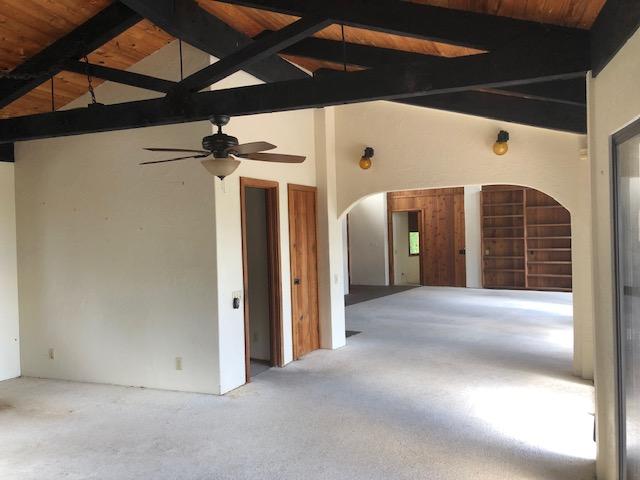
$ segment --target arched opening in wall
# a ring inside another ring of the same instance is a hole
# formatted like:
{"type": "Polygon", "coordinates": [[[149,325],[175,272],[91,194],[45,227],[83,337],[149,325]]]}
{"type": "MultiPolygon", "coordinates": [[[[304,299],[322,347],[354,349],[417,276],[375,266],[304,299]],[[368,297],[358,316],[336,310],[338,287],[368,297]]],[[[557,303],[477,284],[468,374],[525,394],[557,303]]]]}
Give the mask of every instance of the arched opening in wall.
{"type": "Polygon", "coordinates": [[[381,193],[364,198],[352,207],[344,220],[348,227],[348,241],[345,246],[345,270],[350,272],[351,283],[346,299],[346,331],[359,334],[346,340],[367,358],[354,360],[363,374],[371,367],[386,382],[385,396],[411,398],[411,405],[421,405],[412,421],[438,440],[426,441],[448,451],[473,452],[501,465],[500,478],[524,478],[523,469],[533,478],[538,478],[524,463],[543,465],[559,474],[556,478],[591,478],[595,456],[592,384],[574,375],[571,227],[571,213],[548,194],[532,188],[513,185],[481,185],[460,187],[381,193]]]}

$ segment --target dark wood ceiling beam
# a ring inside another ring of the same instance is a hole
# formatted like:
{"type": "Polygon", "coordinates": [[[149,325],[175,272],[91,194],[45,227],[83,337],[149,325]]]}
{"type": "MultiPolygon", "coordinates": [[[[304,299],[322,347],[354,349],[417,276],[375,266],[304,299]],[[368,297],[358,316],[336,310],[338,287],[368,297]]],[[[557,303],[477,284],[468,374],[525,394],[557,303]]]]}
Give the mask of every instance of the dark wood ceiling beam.
{"type": "Polygon", "coordinates": [[[585,134],[587,127],[586,106],[564,105],[557,103],[508,96],[485,92],[469,91],[450,94],[436,95],[397,100],[401,103],[417,106],[449,111],[509,122],[574,133],[585,134]]]}
{"type": "MultiPolygon", "coordinates": [[[[209,54],[221,59],[252,42],[250,38],[232,28],[214,16],[204,10],[193,0],[120,0],[125,4],[171,35],[209,54]]],[[[265,82],[271,82],[307,78],[307,74],[287,61],[275,55],[271,55],[247,66],[245,71],[265,82]]]]}
{"type": "Polygon", "coordinates": [[[503,87],[498,89],[494,89],[494,93],[499,93],[503,95],[509,95],[528,99],[545,101],[577,106],[586,107],[587,103],[586,92],[586,78],[580,78],[548,82],[534,83],[526,85],[520,85],[509,87],[503,87]]]}
{"type": "Polygon", "coordinates": [[[112,39],[142,20],[141,16],[122,4],[115,2],[82,25],[44,49],[10,72],[15,77],[21,76],[25,79],[0,78],[0,109],[24,95],[46,81],[62,70],[62,66],[66,61],[75,60],[89,54],[112,39]]]}
{"type": "MultiPolygon", "coordinates": [[[[346,65],[354,65],[369,68],[387,65],[417,62],[430,66],[435,69],[446,65],[451,59],[443,57],[395,50],[350,43],[317,38],[307,38],[286,49],[281,53],[341,64],[346,57],[346,65]]],[[[513,86],[500,88],[500,93],[505,93],[526,98],[557,102],[575,105],[586,105],[586,83],[584,78],[578,79],[513,86]]]]}
{"type": "Polygon", "coordinates": [[[315,15],[325,16],[346,25],[395,34],[420,38],[485,50],[494,50],[516,39],[523,37],[542,37],[553,32],[574,36],[583,42],[584,48],[588,48],[588,33],[583,30],[466,11],[450,9],[395,0],[270,0],[220,0],[226,3],[245,6],[298,16],[315,15]]]}
{"type": "Polygon", "coordinates": [[[590,37],[593,72],[594,77],[598,75],[618,52],[629,38],[640,28],[640,0],[607,0],[599,15],[591,28],[590,37]]]}
{"type": "Polygon", "coordinates": [[[214,63],[189,76],[178,84],[177,89],[192,92],[198,91],[215,83],[241,70],[245,69],[254,63],[269,57],[277,53],[281,50],[321,30],[331,24],[328,19],[321,17],[304,17],[279,30],[270,33],[257,40],[249,42],[244,46],[214,63]]]}
{"type": "Polygon", "coordinates": [[[374,100],[405,98],[485,88],[509,87],[514,85],[574,78],[583,78],[588,67],[588,59],[576,52],[571,42],[565,42],[552,52],[540,45],[513,45],[513,51],[450,59],[442,68],[432,69],[419,63],[399,66],[393,65],[382,68],[342,74],[338,77],[324,78],[311,78],[198,93],[182,98],[171,97],[106,106],[102,106],[15,118],[0,121],[0,143],[21,140],[125,129],[203,120],[216,113],[222,113],[234,116],[319,107],[374,100]]]}
{"type": "Polygon", "coordinates": [[[12,163],[15,161],[14,152],[14,143],[0,143],[0,162],[5,162],[12,163]]]}
{"type": "Polygon", "coordinates": [[[100,65],[90,64],[78,61],[64,63],[63,70],[81,74],[85,74],[90,73],[90,75],[102,79],[143,89],[165,93],[176,87],[179,83],[133,72],[116,69],[100,65]]]}
{"type": "Polygon", "coordinates": [[[372,100],[392,99],[427,92],[430,88],[430,79],[424,72],[408,70],[403,72],[391,71],[381,72],[370,70],[350,74],[340,79],[307,79],[286,81],[196,93],[180,99],[179,103],[174,102],[172,97],[76,109],[0,120],[0,143],[18,140],[26,140],[181,123],[205,120],[214,114],[221,113],[236,116],[319,107],[372,100]]]}

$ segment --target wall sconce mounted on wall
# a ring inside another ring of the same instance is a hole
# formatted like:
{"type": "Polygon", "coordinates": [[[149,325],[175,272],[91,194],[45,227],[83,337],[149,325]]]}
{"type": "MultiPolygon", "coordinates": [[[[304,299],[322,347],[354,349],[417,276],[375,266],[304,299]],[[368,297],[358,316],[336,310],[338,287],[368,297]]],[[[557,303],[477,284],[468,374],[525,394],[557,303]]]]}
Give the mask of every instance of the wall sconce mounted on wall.
{"type": "Polygon", "coordinates": [[[372,167],[372,159],[374,155],[374,149],[371,147],[367,147],[364,149],[364,153],[359,162],[359,165],[361,169],[366,170],[372,167]]]}
{"type": "Polygon", "coordinates": [[[508,150],[509,132],[502,130],[498,134],[497,139],[493,146],[493,150],[495,154],[500,156],[506,154],[508,150]]]}

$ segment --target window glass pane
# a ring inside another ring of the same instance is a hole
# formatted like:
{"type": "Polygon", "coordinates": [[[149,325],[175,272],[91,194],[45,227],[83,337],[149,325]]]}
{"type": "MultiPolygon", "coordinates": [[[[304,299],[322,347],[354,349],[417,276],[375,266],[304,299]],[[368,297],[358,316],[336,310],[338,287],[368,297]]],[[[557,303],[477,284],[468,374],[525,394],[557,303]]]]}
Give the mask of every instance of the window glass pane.
{"type": "Polygon", "coordinates": [[[409,254],[412,255],[417,255],[420,253],[420,249],[419,232],[409,232],[409,254]]]}
{"type": "Polygon", "coordinates": [[[622,398],[622,426],[624,430],[623,441],[627,444],[624,450],[626,469],[625,480],[640,480],[640,135],[618,145],[616,151],[616,205],[617,215],[616,242],[618,262],[617,267],[617,283],[618,319],[622,398]]]}

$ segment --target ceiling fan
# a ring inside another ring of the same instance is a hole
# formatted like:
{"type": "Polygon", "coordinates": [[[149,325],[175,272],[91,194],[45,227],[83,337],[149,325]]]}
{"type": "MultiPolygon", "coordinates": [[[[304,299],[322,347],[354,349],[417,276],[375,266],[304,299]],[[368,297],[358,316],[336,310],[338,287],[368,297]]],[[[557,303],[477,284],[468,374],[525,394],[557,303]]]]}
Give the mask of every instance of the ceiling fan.
{"type": "Polygon", "coordinates": [[[212,158],[201,161],[202,165],[212,174],[222,179],[234,172],[241,163],[237,158],[271,162],[292,163],[302,163],[306,157],[302,156],[271,153],[263,153],[269,150],[276,149],[275,145],[262,141],[239,144],[238,139],[222,132],[222,127],[228,124],[230,120],[229,115],[215,115],[209,120],[218,127],[217,133],[203,138],[202,143],[203,150],[160,148],[146,148],[144,150],[160,152],[174,152],[191,153],[192,155],[178,157],[169,159],[143,162],[139,165],[155,164],[190,159],[198,159],[213,156],[212,158]]]}

